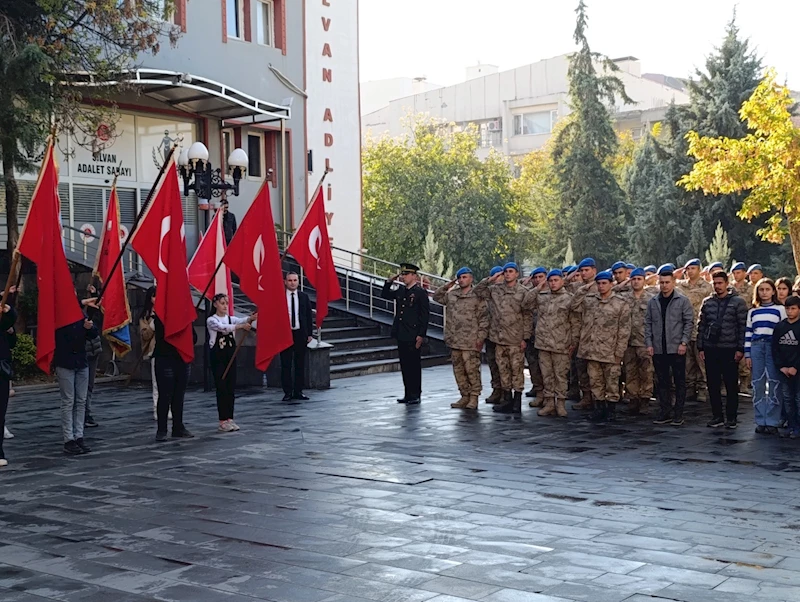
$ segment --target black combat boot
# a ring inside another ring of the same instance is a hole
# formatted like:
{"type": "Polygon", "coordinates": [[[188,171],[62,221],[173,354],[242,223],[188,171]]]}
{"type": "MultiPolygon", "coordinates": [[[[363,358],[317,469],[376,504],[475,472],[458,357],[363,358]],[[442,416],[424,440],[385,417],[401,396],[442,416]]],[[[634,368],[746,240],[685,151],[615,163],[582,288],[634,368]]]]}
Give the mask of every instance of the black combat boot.
{"type": "Polygon", "coordinates": [[[590,421],[595,422],[605,422],[608,418],[608,401],[595,400],[595,410],[589,418],[590,421]]]}
{"type": "Polygon", "coordinates": [[[618,402],[607,402],[607,421],[611,422],[616,420],[616,407],[618,402]]]}
{"type": "Polygon", "coordinates": [[[512,392],[504,390],[502,395],[502,403],[494,405],[493,410],[494,412],[503,413],[513,413],[513,401],[512,392]]]}
{"type": "Polygon", "coordinates": [[[512,413],[517,414],[522,414],[522,409],[521,405],[522,403],[522,391],[515,391],[513,394],[513,402],[512,413]]]}

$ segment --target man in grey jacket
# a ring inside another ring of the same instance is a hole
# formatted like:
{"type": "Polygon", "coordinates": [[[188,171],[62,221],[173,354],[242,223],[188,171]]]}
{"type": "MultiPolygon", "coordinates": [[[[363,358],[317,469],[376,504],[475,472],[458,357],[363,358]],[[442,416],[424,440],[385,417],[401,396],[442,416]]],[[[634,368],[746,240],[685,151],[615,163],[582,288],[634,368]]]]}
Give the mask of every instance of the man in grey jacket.
{"type": "Polygon", "coordinates": [[[645,318],[645,344],[653,360],[658,382],[658,396],[660,411],[653,424],[664,424],[671,423],[675,427],[683,424],[683,410],[686,398],[686,354],[693,330],[694,322],[694,313],[690,300],[675,289],[674,268],[669,264],[658,269],[660,293],[649,301],[645,318]],[[674,383],[675,395],[674,415],[671,406],[670,385],[674,383]]]}

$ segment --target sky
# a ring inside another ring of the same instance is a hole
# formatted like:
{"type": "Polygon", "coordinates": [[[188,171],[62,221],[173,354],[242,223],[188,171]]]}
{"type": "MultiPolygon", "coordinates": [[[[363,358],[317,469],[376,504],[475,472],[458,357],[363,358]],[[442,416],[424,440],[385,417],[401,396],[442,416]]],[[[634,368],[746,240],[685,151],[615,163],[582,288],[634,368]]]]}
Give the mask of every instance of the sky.
{"type": "MultiPolygon", "coordinates": [[[[576,0],[359,0],[360,58],[360,79],[366,81],[398,77],[425,77],[432,83],[450,85],[463,81],[466,66],[480,63],[498,65],[502,71],[573,51],[576,0]]],[[[640,59],[643,73],[662,73],[678,77],[687,77],[704,64],[705,57],[719,45],[735,8],[741,35],[748,38],[766,65],[776,67],[780,79],[794,89],[800,88],[800,67],[797,31],[800,24],[800,0],[586,0],[589,18],[588,38],[591,49],[612,58],[632,55],[640,59]]]]}

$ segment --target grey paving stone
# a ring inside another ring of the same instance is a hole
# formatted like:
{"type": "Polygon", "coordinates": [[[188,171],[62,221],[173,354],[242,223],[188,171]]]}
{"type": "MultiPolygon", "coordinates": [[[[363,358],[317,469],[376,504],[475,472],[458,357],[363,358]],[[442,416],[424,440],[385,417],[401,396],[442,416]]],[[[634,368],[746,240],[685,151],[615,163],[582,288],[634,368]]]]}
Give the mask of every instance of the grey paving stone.
{"type": "Polygon", "coordinates": [[[652,580],[654,580],[677,583],[711,589],[719,585],[727,579],[727,575],[709,573],[673,567],[667,567],[655,565],[647,565],[631,572],[630,575],[652,580]]]}
{"type": "Polygon", "coordinates": [[[485,584],[473,581],[444,576],[440,576],[418,586],[421,589],[433,592],[457,596],[474,600],[483,599],[488,595],[502,589],[498,586],[485,584]]]}
{"type": "Polygon", "coordinates": [[[512,589],[503,589],[483,599],[486,602],[572,602],[568,599],[546,595],[538,594],[512,589]]]}

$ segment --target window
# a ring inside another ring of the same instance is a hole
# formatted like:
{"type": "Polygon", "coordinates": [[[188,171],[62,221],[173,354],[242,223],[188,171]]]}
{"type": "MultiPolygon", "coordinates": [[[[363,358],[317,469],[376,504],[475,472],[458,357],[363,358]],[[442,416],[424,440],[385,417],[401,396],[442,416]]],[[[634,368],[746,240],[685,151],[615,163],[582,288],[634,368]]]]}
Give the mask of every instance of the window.
{"type": "Polygon", "coordinates": [[[557,117],[557,110],[533,112],[514,115],[514,136],[524,135],[547,134],[551,133],[557,117]]]}
{"type": "Polygon", "coordinates": [[[264,155],[263,151],[264,145],[264,139],[262,134],[247,134],[248,151],[248,177],[261,180],[263,178],[265,170],[264,165],[264,155]]]}
{"type": "Polygon", "coordinates": [[[234,142],[234,135],[232,130],[228,129],[222,129],[222,139],[224,159],[227,165],[227,160],[231,153],[235,149],[234,142]]]}
{"type": "Polygon", "coordinates": [[[269,46],[275,46],[274,26],[275,22],[274,15],[274,4],[272,0],[259,0],[256,5],[257,13],[256,17],[257,37],[258,44],[269,46]]]}
{"type": "Polygon", "coordinates": [[[243,0],[226,0],[226,15],[227,35],[229,38],[244,39],[244,29],[243,0]]]}

